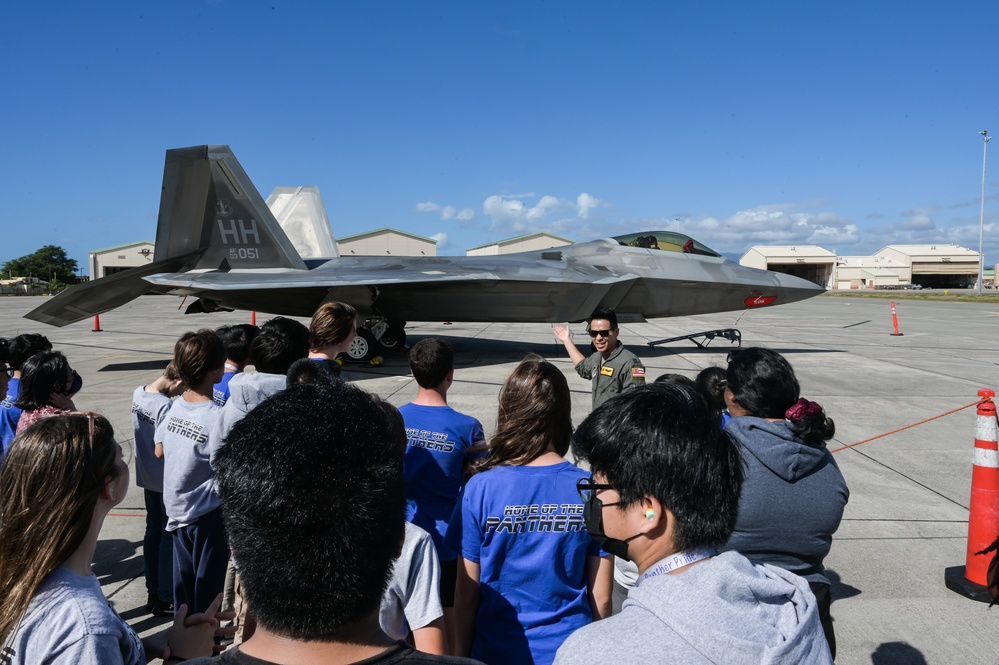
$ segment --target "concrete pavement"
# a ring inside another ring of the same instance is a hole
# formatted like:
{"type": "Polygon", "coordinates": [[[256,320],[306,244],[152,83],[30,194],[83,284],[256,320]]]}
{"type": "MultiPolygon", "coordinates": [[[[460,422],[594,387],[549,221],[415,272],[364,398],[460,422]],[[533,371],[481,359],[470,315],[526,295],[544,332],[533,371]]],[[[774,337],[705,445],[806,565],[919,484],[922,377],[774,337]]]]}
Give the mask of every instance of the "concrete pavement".
{"type": "MultiPolygon", "coordinates": [[[[996,662],[999,610],[963,598],[944,588],[944,568],[963,564],[976,414],[973,407],[835,454],[851,490],[851,499],[826,564],[831,571],[839,663],[915,663],[948,664],[996,662]]],[[[739,327],[744,346],[761,345],[783,352],[796,370],[805,397],[822,404],[837,426],[833,449],[907,426],[977,401],[978,388],[998,388],[999,306],[990,304],[897,301],[901,337],[893,337],[888,301],[821,297],[786,307],[622,325],[621,339],[646,362],[649,380],[669,371],[693,376],[705,366],[723,365],[731,343],[719,339],[703,350],[686,341],[650,349],[644,342],[715,328],[739,327]]],[[[104,332],[91,332],[92,321],[56,329],[21,318],[42,298],[0,297],[0,337],[10,337],[22,332],[43,332],[86,380],[76,405],[108,415],[127,453],[131,448],[130,402],[132,389],[155,378],[171,357],[173,343],[184,330],[250,321],[246,312],[183,316],[178,297],[148,296],[100,317],[104,332]]],[[[480,418],[488,434],[494,430],[497,392],[508,372],[527,353],[538,353],[561,364],[573,390],[573,421],[578,424],[590,410],[589,385],[575,374],[547,324],[420,324],[409,325],[410,344],[425,336],[442,336],[455,344],[457,369],[451,405],[480,418]]],[[[134,488],[105,524],[94,567],[104,589],[124,618],[141,633],[166,624],[145,614],[141,556],[144,509],[141,490],[134,488]]],[[[383,366],[347,365],[345,378],[397,405],[405,403],[416,394],[404,354],[387,352],[383,366]]],[[[578,341],[586,339],[581,324],[573,326],[578,341]]]]}

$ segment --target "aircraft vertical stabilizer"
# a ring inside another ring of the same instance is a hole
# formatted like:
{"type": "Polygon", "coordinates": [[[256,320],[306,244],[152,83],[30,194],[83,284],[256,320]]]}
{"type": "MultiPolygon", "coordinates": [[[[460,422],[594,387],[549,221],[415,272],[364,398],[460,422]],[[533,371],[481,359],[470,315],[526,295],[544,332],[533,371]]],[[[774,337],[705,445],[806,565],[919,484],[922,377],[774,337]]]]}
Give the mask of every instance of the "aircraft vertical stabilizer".
{"type": "Polygon", "coordinates": [[[308,269],[228,146],[220,145],[167,150],[156,240],[155,259],[161,260],[203,249],[201,257],[193,269],[268,268],[308,269]]]}
{"type": "Polygon", "coordinates": [[[281,227],[291,241],[300,256],[304,259],[332,259],[340,256],[318,186],[300,186],[298,187],[276,187],[267,199],[266,203],[281,227]]]}

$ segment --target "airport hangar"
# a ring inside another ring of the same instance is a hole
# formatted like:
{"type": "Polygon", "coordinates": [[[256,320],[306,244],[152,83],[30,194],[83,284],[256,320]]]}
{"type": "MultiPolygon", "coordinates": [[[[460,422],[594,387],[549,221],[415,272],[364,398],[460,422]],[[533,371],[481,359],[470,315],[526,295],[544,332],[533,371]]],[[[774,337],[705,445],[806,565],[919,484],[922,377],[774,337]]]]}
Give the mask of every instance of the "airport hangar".
{"type": "MultiPolygon", "coordinates": [[[[814,245],[778,246],[753,246],[738,260],[741,265],[794,275],[835,290],[874,288],[902,288],[914,284],[926,288],[964,288],[977,282],[980,258],[978,252],[953,244],[926,244],[922,245],[890,245],[870,256],[838,256],[833,252],[814,245]]],[[[986,287],[992,287],[989,273],[983,281],[986,287]]]]}

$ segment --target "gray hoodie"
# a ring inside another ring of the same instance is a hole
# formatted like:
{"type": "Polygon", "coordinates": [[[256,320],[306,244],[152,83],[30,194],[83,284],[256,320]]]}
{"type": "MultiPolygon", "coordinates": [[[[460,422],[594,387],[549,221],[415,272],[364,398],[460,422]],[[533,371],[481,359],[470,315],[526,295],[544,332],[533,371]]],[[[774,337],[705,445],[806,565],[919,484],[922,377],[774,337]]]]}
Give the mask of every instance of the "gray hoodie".
{"type": "Polygon", "coordinates": [[[760,418],[745,416],[732,418],[725,430],[740,444],[745,468],[745,479],[740,500],[738,520],[734,532],[723,549],[739,551],[751,560],[771,564],[805,577],[810,582],[828,583],[822,562],[830,550],[832,537],[839,526],[849,495],[846,482],[827,448],[805,444],[797,438],[786,421],[771,422],[760,418]]]}
{"type": "Polygon", "coordinates": [[[720,663],[736,665],[783,664],[829,664],[833,662],[819,621],[817,604],[805,580],[776,567],[751,562],[737,552],[727,552],[697,564],[676,575],[666,574],[642,580],[630,593],[620,614],[591,624],[575,632],[558,651],[554,665],[591,665],[626,663],[699,664],[720,663]]]}
{"type": "Polygon", "coordinates": [[[223,433],[227,436],[233,425],[244,417],[251,410],[267,398],[282,391],[286,388],[287,380],[286,376],[282,374],[254,373],[243,372],[238,374],[229,382],[230,396],[222,410],[223,433]]]}

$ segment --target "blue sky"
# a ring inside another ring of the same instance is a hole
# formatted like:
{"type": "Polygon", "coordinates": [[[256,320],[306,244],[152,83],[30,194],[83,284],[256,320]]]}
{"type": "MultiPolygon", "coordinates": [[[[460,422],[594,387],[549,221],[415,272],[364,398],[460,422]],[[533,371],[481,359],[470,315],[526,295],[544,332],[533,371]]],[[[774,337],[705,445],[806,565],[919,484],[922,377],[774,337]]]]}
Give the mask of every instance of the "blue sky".
{"type": "MultiPolygon", "coordinates": [[[[740,254],[753,244],[819,244],[842,255],[871,253],[890,243],[951,242],[978,249],[983,128],[999,135],[999,40],[992,25],[996,5],[984,2],[601,2],[563,1],[255,2],[180,0],[173,1],[9,3],[4,10],[0,159],[3,238],[0,262],[57,243],[85,266],[87,251],[154,237],[165,150],[208,143],[228,143],[264,197],[278,185],[318,185],[337,237],[388,226],[440,240],[439,254],[462,254],[468,247],[543,229],[577,240],[656,228],[678,228],[718,251],[740,254]]],[[[999,261],[999,157],[996,152],[986,188],[986,262],[999,261]]]]}

